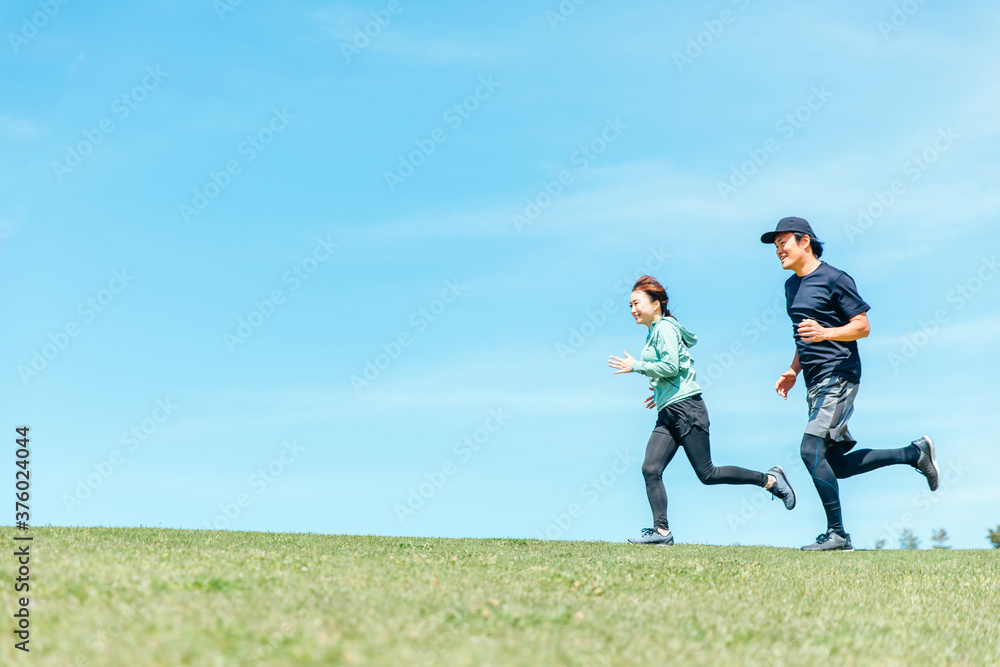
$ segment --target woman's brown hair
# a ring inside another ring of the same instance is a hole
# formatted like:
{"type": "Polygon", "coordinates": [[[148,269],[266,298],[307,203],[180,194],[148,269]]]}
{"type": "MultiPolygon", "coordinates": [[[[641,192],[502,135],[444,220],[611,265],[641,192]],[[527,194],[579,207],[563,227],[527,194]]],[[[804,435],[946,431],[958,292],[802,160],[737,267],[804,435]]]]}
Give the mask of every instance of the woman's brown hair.
{"type": "Polygon", "coordinates": [[[643,292],[649,297],[651,301],[659,301],[662,315],[668,317],[673,317],[668,307],[669,298],[665,289],[656,279],[648,275],[643,275],[637,280],[633,286],[632,291],[639,291],[643,292]]]}

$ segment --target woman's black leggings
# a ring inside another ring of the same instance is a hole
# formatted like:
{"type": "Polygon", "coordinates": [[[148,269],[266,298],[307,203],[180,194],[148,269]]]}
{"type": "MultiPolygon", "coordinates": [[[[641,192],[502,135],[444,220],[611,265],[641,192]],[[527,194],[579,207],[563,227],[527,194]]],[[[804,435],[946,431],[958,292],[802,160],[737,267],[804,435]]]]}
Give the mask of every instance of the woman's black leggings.
{"type": "Polygon", "coordinates": [[[650,437],[647,446],[642,471],[645,481],[647,494],[653,515],[655,528],[669,529],[667,518],[667,498],[661,475],[674,456],[679,446],[683,447],[688,458],[700,481],[707,485],[721,484],[765,486],[767,478],[765,474],[734,466],[714,466],[711,459],[709,436],[708,432],[697,426],[691,426],[678,442],[666,427],[657,426],[650,437]]]}

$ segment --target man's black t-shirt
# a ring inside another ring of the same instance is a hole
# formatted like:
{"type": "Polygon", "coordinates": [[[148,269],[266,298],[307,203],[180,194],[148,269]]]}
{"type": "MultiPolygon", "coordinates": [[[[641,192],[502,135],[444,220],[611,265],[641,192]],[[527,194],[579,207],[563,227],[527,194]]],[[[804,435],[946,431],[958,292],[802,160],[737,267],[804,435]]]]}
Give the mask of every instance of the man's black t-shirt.
{"type": "Polygon", "coordinates": [[[799,361],[805,376],[807,387],[811,387],[830,375],[842,376],[850,382],[859,383],[861,376],[861,362],[856,341],[846,342],[831,341],[803,342],[798,332],[798,326],[805,319],[813,319],[822,327],[840,327],[846,325],[851,318],[868,311],[871,307],[859,296],[854,280],[846,273],[822,262],[813,272],[805,276],[792,275],[785,283],[787,312],[792,321],[799,361]]]}

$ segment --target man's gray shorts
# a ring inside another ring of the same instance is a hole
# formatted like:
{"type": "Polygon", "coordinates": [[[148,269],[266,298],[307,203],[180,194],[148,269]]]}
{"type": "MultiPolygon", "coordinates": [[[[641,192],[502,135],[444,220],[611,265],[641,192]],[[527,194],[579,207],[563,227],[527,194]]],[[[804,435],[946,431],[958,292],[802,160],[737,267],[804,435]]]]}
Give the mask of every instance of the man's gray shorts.
{"type": "Polygon", "coordinates": [[[828,376],[807,391],[807,400],[809,408],[809,419],[804,433],[842,444],[844,452],[849,450],[857,443],[848,430],[848,422],[853,412],[853,404],[859,385],[839,376],[828,376]]]}

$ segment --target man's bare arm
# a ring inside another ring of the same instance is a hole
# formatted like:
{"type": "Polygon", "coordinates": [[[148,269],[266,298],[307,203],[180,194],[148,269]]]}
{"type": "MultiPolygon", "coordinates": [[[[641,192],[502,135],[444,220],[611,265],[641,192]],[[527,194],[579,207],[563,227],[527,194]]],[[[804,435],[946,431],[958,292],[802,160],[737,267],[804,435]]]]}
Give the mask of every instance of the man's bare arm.
{"type": "MultiPolygon", "coordinates": [[[[828,328],[820,326],[816,321],[809,319],[801,321],[797,331],[805,342],[817,342],[825,340],[844,342],[855,341],[868,336],[870,332],[870,324],[866,313],[862,313],[850,319],[848,323],[841,327],[832,327],[828,328]]],[[[798,364],[798,354],[792,364],[798,364]]]]}

